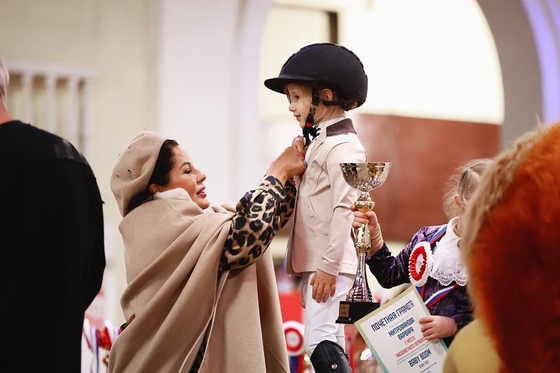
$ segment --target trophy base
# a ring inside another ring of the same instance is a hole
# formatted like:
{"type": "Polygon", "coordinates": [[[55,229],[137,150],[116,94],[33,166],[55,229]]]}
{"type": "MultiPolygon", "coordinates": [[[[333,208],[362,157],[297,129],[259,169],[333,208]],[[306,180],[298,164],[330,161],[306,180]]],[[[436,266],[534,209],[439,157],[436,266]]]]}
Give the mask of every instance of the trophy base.
{"type": "Polygon", "coordinates": [[[371,312],[379,308],[380,304],[375,302],[357,302],[341,301],[339,307],[339,316],[335,323],[347,324],[351,324],[365,316],[371,312]]]}

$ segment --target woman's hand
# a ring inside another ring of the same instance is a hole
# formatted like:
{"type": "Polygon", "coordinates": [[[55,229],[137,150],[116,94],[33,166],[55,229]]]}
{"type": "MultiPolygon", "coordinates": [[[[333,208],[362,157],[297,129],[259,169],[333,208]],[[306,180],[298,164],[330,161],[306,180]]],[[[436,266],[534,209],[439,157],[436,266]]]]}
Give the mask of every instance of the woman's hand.
{"type": "Polygon", "coordinates": [[[306,168],[306,165],[304,161],[303,140],[300,135],[299,138],[294,139],[291,146],[286,148],[278,158],[272,162],[267,171],[267,174],[276,177],[284,184],[289,179],[304,172],[306,168]]]}
{"type": "Polygon", "coordinates": [[[303,136],[299,135],[300,136],[296,136],[292,142],[292,147],[298,151],[304,158],[306,154],[306,152],[304,148],[304,140],[303,136]]]}

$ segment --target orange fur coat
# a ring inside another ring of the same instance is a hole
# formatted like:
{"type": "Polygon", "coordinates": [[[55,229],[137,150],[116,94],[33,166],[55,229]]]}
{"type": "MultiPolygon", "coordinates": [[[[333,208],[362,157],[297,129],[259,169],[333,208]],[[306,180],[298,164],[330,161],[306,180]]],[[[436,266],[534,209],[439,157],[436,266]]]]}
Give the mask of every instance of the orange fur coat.
{"type": "Polygon", "coordinates": [[[511,149],[506,150],[497,156],[485,173],[479,187],[468,208],[462,245],[465,262],[469,270],[469,289],[476,308],[475,313],[478,321],[460,332],[451,347],[446,362],[444,372],[505,372],[512,373],[560,372],[560,276],[560,223],[560,122],[546,128],[542,126],[520,137],[511,149]],[[467,356],[474,346],[481,343],[488,347],[475,355],[467,356]]]}

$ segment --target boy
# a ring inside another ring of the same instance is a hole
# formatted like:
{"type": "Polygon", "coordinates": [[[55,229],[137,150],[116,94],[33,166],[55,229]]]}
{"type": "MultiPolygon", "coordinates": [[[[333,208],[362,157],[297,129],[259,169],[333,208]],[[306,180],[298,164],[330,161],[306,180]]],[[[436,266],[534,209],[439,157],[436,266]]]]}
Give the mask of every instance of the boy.
{"type": "Polygon", "coordinates": [[[331,371],[333,362],[326,359],[326,355],[332,355],[340,372],[352,372],[345,351],[344,325],[336,323],[340,301],[346,300],[346,294],[352,286],[357,267],[357,256],[351,231],[353,213],[350,208],[359,195],[359,191],[349,186],[343,178],[340,162],[366,162],[366,153],[356,133],[351,120],[345,117],[346,111],[357,108],[366,101],[368,80],[361,62],[355,54],[343,46],[330,43],[318,43],[303,47],[285,62],[278,77],[267,79],[264,83],[267,88],[287,95],[289,107],[303,131],[308,168],[298,181],[298,197],[286,255],[287,273],[302,277],[302,306],[306,309],[304,340],[305,348],[317,373],[331,371]]]}

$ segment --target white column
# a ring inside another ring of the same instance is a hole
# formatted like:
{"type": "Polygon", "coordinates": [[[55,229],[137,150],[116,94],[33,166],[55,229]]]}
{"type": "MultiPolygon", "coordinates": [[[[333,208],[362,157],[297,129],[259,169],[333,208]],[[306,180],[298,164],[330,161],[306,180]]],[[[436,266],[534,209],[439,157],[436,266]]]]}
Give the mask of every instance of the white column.
{"type": "Polygon", "coordinates": [[[49,74],[45,76],[46,96],[46,115],[45,122],[46,130],[52,133],[56,133],[57,128],[56,107],[56,82],[58,78],[56,74],[49,74]]]}
{"type": "Polygon", "coordinates": [[[560,1],[534,0],[521,0],[531,24],[532,33],[535,41],[535,45],[539,58],[539,64],[541,71],[540,77],[542,97],[542,116],[541,121],[547,125],[560,120],[560,1]]]}
{"type": "Polygon", "coordinates": [[[272,4],[272,0],[210,0],[203,2],[176,0],[160,0],[161,16],[159,20],[157,77],[156,118],[157,130],[169,137],[176,138],[194,160],[198,167],[209,176],[205,183],[212,203],[217,204],[227,201],[236,201],[249,189],[255,187],[266,170],[261,150],[265,131],[259,124],[257,113],[258,93],[261,83],[258,78],[261,35],[268,11],[272,4]],[[192,38],[203,33],[204,38],[192,38]]]}
{"type": "Polygon", "coordinates": [[[68,77],[67,83],[69,100],[68,117],[68,129],[69,133],[67,138],[79,151],[83,151],[81,141],[80,143],[79,116],[79,108],[78,85],[79,81],[78,76],[74,75],[68,77]]]}
{"type": "Polygon", "coordinates": [[[91,90],[92,80],[89,78],[84,78],[83,83],[81,99],[82,117],[82,135],[83,147],[82,151],[89,163],[92,156],[92,112],[91,108],[92,104],[92,88],[91,90]]]}
{"type": "Polygon", "coordinates": [[[33,123],[34,118],[33,115],[32,87],[33,81],[33,76],[34,78],[33,72],[25,71],[22,77],[23,86],[22,117],[23,121],[29,123],[33,123]]]}
{"type": "MultiPolygon", "coordinates": [[[[256,187],[264,174],[271,160],[266,157],[268,133],[269,129],[259,121],[257,106],[259,102],[259,88],[264,84],[260,79],[259,71],[260,65],[262,36],[268,14],[273,5],[272,0],[250,0],[239,4],[239,20],[236,32],[236,43],[237,47],[233,49],[233,61],[230,71],[233,83],[230,87],[230,99],[232,103],[232,116],[229,128],[229,133],[231,140],[231,155],[229,156],[230,188],[234,192],[231,197],[241,196],[248,190],[256,187]]],[[[282,148],[291,145],[287,142],[282,148]]]]}

